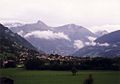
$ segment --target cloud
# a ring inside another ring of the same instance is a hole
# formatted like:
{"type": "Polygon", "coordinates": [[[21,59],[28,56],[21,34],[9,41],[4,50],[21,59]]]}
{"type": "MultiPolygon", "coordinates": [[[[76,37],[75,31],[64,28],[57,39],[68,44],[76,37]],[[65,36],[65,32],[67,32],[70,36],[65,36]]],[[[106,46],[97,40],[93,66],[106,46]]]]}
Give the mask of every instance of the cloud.
{"type": "Polygon", "coordinates": [[[92,42],[94,41],[90,42],[85,42],[85,45],[88,46],[96,46],[96,42],[92,42]]]}
{"type": "Polygon", "coordinates": [[[94,42],[85,42],[85,45],[88,46],[105,46],[106,47],[111,45],[107,43],[97,43],[93,41],[94,42]]]}
{"type": "Polygon", "coordinates": [[[97,38],[89,36],[88,39],[91,41],[89,42],[85,42],[85,45],[88,46],[106,46],[106,47],[110,45],[107,43],[96,43],[95,40],[97,38]]]}
{"type": "Polygon", "coordinates": [[[79,49],[84,47],[84,45],[82,41],[80,40],[75,40],[73,45],[75,46],[73,47],[79,49]]]}
{"type": "Polygon", "coordinates": [[[99,46],[106,46],[106,47],[110,45],[111,44],[105,43],[100,43],[102,44],[98,43],[96,44],[99,46]]]}
{"type": "Polygon", "coordinates": [[[35,31],[28,33],[23,37],[28,38],[31,36],[35,37],[36,38],[40,38],[49,40],[50,39],[63,39],[71,41],[70,40],[70,39],[67,35],[62,32],[55,33],[55,32],[49,30],[47,31],[35,31]]]}
{"type": "Polygon", "coordinates": [[[95,39],[96,41],[96,37],[93,37],[89,36],[88,38],[92,43],[95,39]]]}
{"type": "Polygon", "coordinates": [[[96,33],[95,32],[100,31],[103,30],[101,31],[107,30],[105,31],[112,32],[118,30],[120,30],[120,24],[116,25],[115,25],[105,24],[107,25],[94,26],[93,26],[89,28],[92,32],[96,33]]]}
{"type": "Polygon", "coordinates": [[[0,0],[0,11],[1,9],[0,17],[4,19],[4,18],[8,18],[20,21],[27,22],[33,22],[39,19],[41,19],[46,22],[52,26],[61,25],[61,24],[70,23],[76,23],[84,26],[94,24],[96,25],[110,23],[114,24],[115,23],[119,23],[120,19],[120,4],[119,6],[120,0],[0,0]],[[6,5],[7,3],[7,7],[6,5]],[[53,19],[54,18],[56,19],[53,19]]]}

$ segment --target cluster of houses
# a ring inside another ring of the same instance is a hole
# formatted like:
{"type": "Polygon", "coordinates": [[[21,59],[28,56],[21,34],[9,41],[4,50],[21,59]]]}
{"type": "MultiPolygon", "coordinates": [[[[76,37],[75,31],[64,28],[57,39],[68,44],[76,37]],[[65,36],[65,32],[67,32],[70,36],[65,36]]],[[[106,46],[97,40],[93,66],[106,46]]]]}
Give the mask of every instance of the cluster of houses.
{"type": "Polygon", "coordinates": [[[60,62],[65,61],[80,61],[78,62],[82,61],[86,60],[84,61],[88,60],[92,60],[92,58],[86,57],[87,58],[83,57],[85,58],[80,57],[68,56],[64,56],[56,54],[40,54],[37,52],[30,50],[32,51],[24,50],[24,52],[19,52],[19,56],[16,56],[15,60],[13,59],[4,59],[6,60],[0,59],[0,67],[4,67],[7,63],[14,63],[23,64],[26,60],[34,57],[40,59],[40,60],[43,59],[41,60],[55,61],[62,61],[60,62]]]}
{"type": "Polygon", "coordinates": [[[37,58],[42,59],[52,60],[55,61],[53,60],[66,61],[74,61],[72,60],[78,61],[82,61],[86,60],[84,61],[88,60],[92,60],[92,58],[88,57],[80,57],[68,56],[64,56],[56,54],[49,54],[51,55],[46,55],[36,56],[37,58]]]}

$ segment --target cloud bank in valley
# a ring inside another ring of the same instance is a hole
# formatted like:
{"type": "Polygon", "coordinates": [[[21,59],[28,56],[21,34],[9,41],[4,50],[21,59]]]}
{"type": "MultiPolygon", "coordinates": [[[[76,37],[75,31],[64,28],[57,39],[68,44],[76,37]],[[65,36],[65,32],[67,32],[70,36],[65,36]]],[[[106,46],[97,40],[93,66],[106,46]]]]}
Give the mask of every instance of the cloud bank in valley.
{"type": "Polygon", "coordinates": [[[26,38],[28,38],[32,36],[36,38],[39,38],[48,40],[53,39],[53,40],[56,39],[64,39],[70,41],[70,39],[67,35],[62,32],[58,32],[58,33],[48,30],[49,31],[35,31],[28,33],[25,35],[23,36],[26,38]]]}

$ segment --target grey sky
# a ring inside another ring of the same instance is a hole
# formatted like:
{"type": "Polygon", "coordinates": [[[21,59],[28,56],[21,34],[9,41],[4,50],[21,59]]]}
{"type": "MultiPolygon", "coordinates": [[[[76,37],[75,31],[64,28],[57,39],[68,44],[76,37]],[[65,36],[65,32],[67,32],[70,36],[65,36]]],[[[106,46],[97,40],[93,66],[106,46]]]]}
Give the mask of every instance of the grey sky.
{"type": "Polygon", "coordinates": [[[51,26],[56,26],[65,24],[69,23],[73,23],[87,27],[89,27],[94,31],[101,29],[102,28],[98,28],[98,27],[102,27],[107,25],[107,27],[110,26],[107,30],[111,30],[109,31],[120,29],[120,28],[118,28],[120,24],[120,0],[0,0],[0,11],[1,9],[0,17],[0,21],[13,21],[30,22],[34,22],[38,20],[41,20],[51,26]],[[95,26],[99,26],[95,29],[95,26]],[[115,24],[115,29],[114,27],[115,24]],[[111,27],[113,28],[110,28],[111,27]]]}

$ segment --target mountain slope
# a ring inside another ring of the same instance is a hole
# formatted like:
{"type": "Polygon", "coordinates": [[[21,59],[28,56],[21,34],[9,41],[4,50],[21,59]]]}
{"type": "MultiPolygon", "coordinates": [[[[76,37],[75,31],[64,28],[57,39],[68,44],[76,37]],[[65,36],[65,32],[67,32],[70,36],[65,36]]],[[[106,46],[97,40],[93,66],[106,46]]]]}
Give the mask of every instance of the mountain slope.
{"type": "Polygon", "coordinates": [[[32,47],[34,46],[30,44],[30,43],[20,36],[18,34],[14,33],[6,27],[4,27],[1,23],[0,25],[0,51],[1,53],[5,52],[12,53],[19,53],[20,51],[27,50],[31,50],[36,51],[38,50],[34,47],[32,47]]]}
{"type": "Polygon", "coordinates": [[[120,56],[120,36],[119,38],[120,34],[120,30],[113,32],[105,35],[95,40],[96,45],[94,46],[87,46],[79,50],[72,55],[76,56],[98,56],[107,57],[111,57],[120,56]]]}
{"type": "Polygon", "coordinates": [[[30,44],[30,43],[20,36],[18,34],[14,33],[6,27],[4,27],[4,26],[0,24],[0,37],[8,38],[10,40],[18,43],[22,45],[27,48],[35,50],[37,49],[30,44]]]}
{"type": "Polygon", "coordinates": [[[104,42],[111,44],[115,44],[119,42],[120,42],[120,30],[113,32],[109,34],[107,34],[101,37],[94,41],[97,43],[106,43],[104,42]]]}

